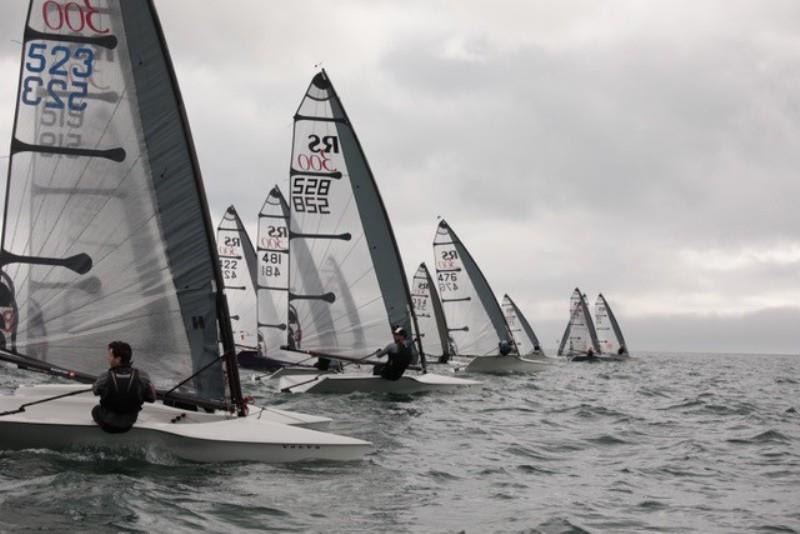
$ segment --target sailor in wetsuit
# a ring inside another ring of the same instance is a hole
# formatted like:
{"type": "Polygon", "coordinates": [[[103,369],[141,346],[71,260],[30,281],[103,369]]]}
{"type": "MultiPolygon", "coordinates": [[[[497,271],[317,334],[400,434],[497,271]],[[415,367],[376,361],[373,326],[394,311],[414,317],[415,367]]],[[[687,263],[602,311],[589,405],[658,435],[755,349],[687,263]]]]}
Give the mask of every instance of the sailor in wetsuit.
{"type": "Polygon", "coordinates": [[[93,387],[93,394],[100,397],[100,404],[94,407],[92,411],[92,416],[95,422],[105,431],[111,433],[120,433],[128,431],[134,425],[144,402],[154,402],[156,398],[155,389],[146,373],[132,367],[132,350],[129,344],[119,341],[112,341],[108,347],[108,354],[109,370],[98,378],[93,387]]]}
{"type": "Polygon", "coordinates": [[[385,364],[375,364],[373,371],[373,375],[378,375],[386,379],[394,381],[399,380],[408,366],[410,365],[413,359],[413,351],[411,342],[407,337],[407,333],[403,327],[398,326],[393,329],[394,344],[392,342],[374,356],[377,357],[388,356],[388,362],[385,364]]]}

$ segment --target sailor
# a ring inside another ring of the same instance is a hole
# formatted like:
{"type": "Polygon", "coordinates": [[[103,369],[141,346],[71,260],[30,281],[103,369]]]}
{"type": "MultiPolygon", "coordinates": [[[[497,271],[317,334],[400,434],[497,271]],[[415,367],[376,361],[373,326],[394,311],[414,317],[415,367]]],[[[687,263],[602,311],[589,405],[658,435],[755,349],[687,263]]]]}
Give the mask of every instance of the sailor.
{"type": "Polygon", "coordinates": [[[389,360],[384,364],[376,364],[373,369],[373,375],[378,375],[386,379],[394,381],[399,380],[413,359],[413,351],[411,343],[408,338],[406,330],[401,326],[397,326],[393,328],[393,334],[394,342],[389,344],[374,356],[378,358],[387,355],[389,360]]]}
{"type": "Polygon", "coordinates": [[[157,399],[155,389],[146,373],[131,366],[132,360],[132,350],[129,344],[119,341],[113,341],[108,346],[108,356],[109,370],[98,378],[93,387],[93,394],[100,397],[100,404],[94,407],[92,411],[92,416],[95,422],[105,431],[111,433],[118,433],[127,432],[134,425],[144,402],[153,402],[157,399]]]}
{"type": "Polygon", "coordinates": [[[624,345],[621,345],[618,350],[617,354],[619,355],[623,355],[627,354],[627,351],[624,345]]]}
{"type": "Polygon", "coordinates": [[[505,356],[511,353],[512,348],[510,343],[506,340],[501,340],[499,343],[499,351],[500,355],[505,356]]]}
{"type": "Polygon", "coordinates": [[[594,358],[594,352],[592,347],[589,347],[587,350],[586,354],[586,358],[589,359],[594,358]]]}

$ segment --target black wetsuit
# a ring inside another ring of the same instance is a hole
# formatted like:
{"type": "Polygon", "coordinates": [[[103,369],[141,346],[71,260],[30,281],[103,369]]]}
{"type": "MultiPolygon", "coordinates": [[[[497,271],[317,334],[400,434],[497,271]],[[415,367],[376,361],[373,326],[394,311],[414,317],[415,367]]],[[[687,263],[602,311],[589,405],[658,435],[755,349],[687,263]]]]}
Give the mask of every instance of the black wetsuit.
{"type": "Polygon", "coordinates": [[[93,387],[94,394],[100,396],[100,404],[94,407],[92,411],[93,420],[105,431],[112,433],[119,433],[128,431],[135,423],[144,402],[155,402],[155,391],[146,373],[129,366],[120,366],[112,369],[98,378],[93,387]]]}
{"type": "Polygon", "coordinates": [[[388,355],[388,362],[385,364],[378,364],[374,366],[373,374],[378,375],[385,379],[395,381],[400,379],[407,368],[411,363],[414,357],[410,340],[404,343],[391,343],[378,354],[377,357],[388,355]]]}

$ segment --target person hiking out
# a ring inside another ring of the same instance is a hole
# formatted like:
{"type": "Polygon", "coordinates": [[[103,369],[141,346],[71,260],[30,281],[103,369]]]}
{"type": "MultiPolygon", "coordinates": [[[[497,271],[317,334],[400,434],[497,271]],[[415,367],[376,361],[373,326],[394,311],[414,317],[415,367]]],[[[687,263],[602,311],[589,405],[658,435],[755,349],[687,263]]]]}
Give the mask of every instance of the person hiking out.
{"type": "Polygon", "coordinates": [[[157,393],[148,376],[145,372],[132,367],[132,350],[129,344],[121,341],[114,341],[109,344],[107,353],[109,368],[107,372],[99,376],[93,386],[93,394],[100,397],[100,403],[92,409],[92,416],[95,422],[105,431],[111,433],[120,433],[129,431],[136,421],[144,402],[155,402],[157,393]]]}

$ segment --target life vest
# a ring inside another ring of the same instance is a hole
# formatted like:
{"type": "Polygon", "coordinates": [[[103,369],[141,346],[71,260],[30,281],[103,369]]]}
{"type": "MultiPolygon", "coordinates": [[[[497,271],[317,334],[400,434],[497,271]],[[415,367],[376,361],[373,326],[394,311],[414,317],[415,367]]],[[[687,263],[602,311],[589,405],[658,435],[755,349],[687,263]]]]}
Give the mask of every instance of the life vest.
{"type": "Polygon", "coordinates": [[[121,414],[135,414],[140,411],[144,403],[143,392],[144,386],[137,370],[130,367],[122,367],[108,370],[108,379],[106,391],[101,395],[100,404],[104,408],[113,412],[121,414]]]}
{"type": "Polygon", "coordinates": [[[396,343],[397,352],[388,354],[388,361],[382,369],[380,374],[383,378],[391,380],[398,380],[403,374],[406,369],[410,364],[413,358],[413,353],[410,344],[396,343]]]}

